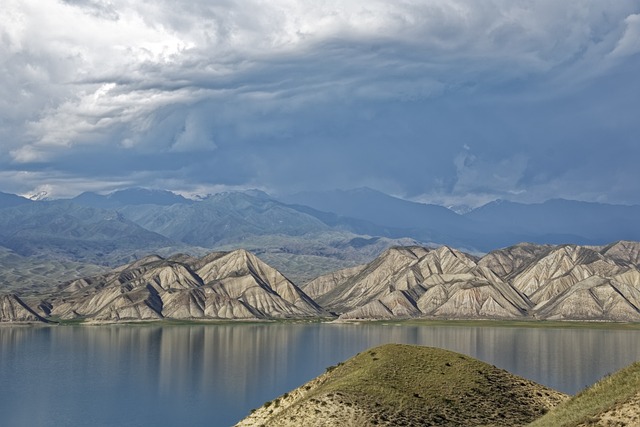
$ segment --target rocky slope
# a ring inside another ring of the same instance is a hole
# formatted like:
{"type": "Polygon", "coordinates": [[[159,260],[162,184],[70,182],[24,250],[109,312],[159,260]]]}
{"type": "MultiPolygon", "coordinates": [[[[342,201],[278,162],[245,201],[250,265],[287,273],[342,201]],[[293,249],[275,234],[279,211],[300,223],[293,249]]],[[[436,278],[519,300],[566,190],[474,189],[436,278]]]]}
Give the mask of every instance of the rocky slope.
{"type": "Polygon", "coordinates": [[[601,249],[601,253],[605,256],[616,261],[628,264],[635,265],[636,267],[640,267],[640,246],[637,242],[623,241],[618,241],[601,249]]]}
{"type": "Polygon", "coordinates": [[[467,356],[441,349],[395,344],[388,344],[362,353],[335,367],[328,368],[326,373],[298,388],[262,406],[236,425],[241,427],[260,426],[360,426],[398,426],[452,425],[479,426],[483,425],[502,426],[516,426],[528,424],[567,398],[565,395],[467,356]]]}
{"type": "Polygon", "coordinates": [[[202,258],[179,255],[167,259],[154,255],[124,266],[106,274],[72,281],[63,285],[53,295],[46,297],[41,306],[41,315],[57,319],[84,319],[88,321],[131,321],[169,319],[256,319],[321,317],[328,315],[318,305],[284,276],[247,251],[238,250],[231,252],[215,252],[202,258]]]}
{"type": "Polygon", "coordinates": [[[517,318],[640,321],[640,273],[637,264],[640,242],[619,242],[605,247],[585,247],[573,245],[546,245],[522,244],[492,252],[479,259],[445,246],[435,249],[416,247],[391,248],[374,261],[365,266],[344,270],[317,278],[306,285],[320,305],[339,315],[341,319],[379,319],[421,317],[470,318],[517,318]]]}
{"type": "Polygon", "coordinates": [[[0,296],[0,322],[15,323],[47,322],[46,320],[29,307],[25,302],[17,296],[12,294],[0,296]]]}
{"type": "MultiPolygon", "coordinates": [[[[601,244],[620,238],[637,238],[638,207],[591,204],[563,201],[539,205],[492,204],[462,216],[442,207],[398,199],[370,189],[362,189],[301,195],[281,201],[257,190],[221,193],[198,200],[189,200],[168,191],[131,188],[104,195],[85,193],[70,200],[33,201],[14,195],[0,193],[0,247],[51,271],[60,262],[82,264],[96,271],[95,267],[112,267],[126,263],[152,252],[166,255],[179,251],[202,255],[213,250],[224,251],[244,248],[258,255],[301,285],[322,274],[368,262],[392,245],[419,245],[445,243],[472,252],[487,251],[521,241],[548,243],[567,242],[583,244],[601,244]]],[[[0,273],[0,288],[23,291],[52,283],[42,283],[38,267],[15,271],[23,266],[0,256],[0,271],[14,270],[10,277],[0,273]]],[[[612,247],[607,256],[622,261],[615,253],[624,248],[612,247]]],[[[640,254],[625,255],[638,266],[640,254]]],[[[67,274],[67,267],[52,271],[57,275],[67,274]]]]}

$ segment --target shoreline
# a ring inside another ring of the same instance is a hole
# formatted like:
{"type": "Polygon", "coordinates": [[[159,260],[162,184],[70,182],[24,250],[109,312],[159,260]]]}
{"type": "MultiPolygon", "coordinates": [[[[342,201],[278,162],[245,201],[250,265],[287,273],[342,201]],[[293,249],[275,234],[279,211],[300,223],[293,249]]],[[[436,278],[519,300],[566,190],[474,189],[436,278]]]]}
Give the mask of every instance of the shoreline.
{"type": "Polygon", "coordinates": [[[524,319],[520,320],[512,319],[430,319],[423,318],[409,319],[400,319],[344,320],[331,320],[319,318],[315,319],[210,319],[203,320],[193,319],[186,320],[170,319],[135,321],[103,322],[76,320],[51,320],[47,323],[41,322],[0,322],[0,327],[62,327],[77,326],[90,327],[113,326],[208,326],[231,325],[264,325],[287,324],[322,324],[339,326],[344,325],[360,325],[395,326],[454,327],[487,327],[520,328],[571,329],[640,330],[640,322],[622,322],[602,320],[538,320],[524,319]]]}

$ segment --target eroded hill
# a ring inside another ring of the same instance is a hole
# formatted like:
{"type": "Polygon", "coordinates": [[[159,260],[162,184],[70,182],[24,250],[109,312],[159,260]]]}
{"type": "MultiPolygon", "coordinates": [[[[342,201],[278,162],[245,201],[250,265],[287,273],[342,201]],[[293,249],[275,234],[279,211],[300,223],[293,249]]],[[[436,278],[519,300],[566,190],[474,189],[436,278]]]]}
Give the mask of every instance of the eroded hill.
{"type": "MultiPolygon", "coordinates": [[[[11,294],[11,301],[17,302],[38,316],[60,320],[80,319],[115,322],[120,321],[175,319],[300,319],[336,317],[347,320],[426,318],[453,319],[491,319],[640,321],[640,271],[637,265],[640,242],[619,242],[603,247],[534,245],[525,243],[492,252],[480,258],[449,247],[429,248],[418,246],[393,247],[368,264],[337,271],[316,278],[301,289],[279,272],[248,251],[214,252],[202,258],[180,255],[164,258],[157,255],[150,256],[103,274],[67,282],[53,291],[23,295],[11,294]]],[[[6,310],[0,321],[15,321],[12,311],[6,310]]]]}
{"type": "Polygon", "coordinates": [[[320,305],[346,319],[384,319],[426,317],[449,318],[528,318],[532,319],[640,321],[640,271],[637,266],[637,255],[640,245],[636,242],[620,242],[604,247],[589,247],[573,245],[537,245],[525,243],[492,252],[481,258],[475,257],[445,246],[435,249],[419,247],[405,247],[391,248],[369,264],[324,275],[308,283],[305,287],[320,305]]]}
{"type": "MultiPolygon", "coordinates": [[[[214,252],[202,258],[180,255],[165,259],[159,256],[150,256],[119,268],[106,274],[75,280],[62,285],[58,290],[40,300],[36,297],[23,301],[12,295],[10,302],[16,302],[42,317],[62,320],[79,319],[109,322],[172,319],[188,320],[302,318],[313,318],[327,316],[326,312],[296,286],[280,273],[247,251],[238,250],[231,252],[214,252]]],[[[28,321],[24,311],[0,311],[2,321],[28,321]],[[20,317],[10,316],[13,312],[20,313],[20,317]]]]}

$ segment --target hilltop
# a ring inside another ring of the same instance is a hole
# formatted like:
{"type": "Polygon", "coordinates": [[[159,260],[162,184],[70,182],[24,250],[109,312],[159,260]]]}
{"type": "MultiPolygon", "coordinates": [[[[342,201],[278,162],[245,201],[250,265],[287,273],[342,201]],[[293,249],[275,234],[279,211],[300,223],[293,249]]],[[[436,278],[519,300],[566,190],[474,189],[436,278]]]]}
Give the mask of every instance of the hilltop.
{"type": "Polygon", "coordinates": [[[438,425],[473,426],[514,426],[525,425],[539,417],[568,397],[563,394],[470,357],[442,349],[396,344],[387,344],[361,353],[341,364],[327,369],[326,373],[298,388],[265,404],[239,423],[237,427],[269,426],[274,427],[303,426],[413,426],[438,425]]]}

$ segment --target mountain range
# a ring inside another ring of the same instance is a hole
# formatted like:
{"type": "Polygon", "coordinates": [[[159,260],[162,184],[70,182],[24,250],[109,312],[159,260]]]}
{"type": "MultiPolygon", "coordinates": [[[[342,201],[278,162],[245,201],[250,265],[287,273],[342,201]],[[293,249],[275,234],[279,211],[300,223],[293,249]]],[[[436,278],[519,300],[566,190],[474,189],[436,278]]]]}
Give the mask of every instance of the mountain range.
{"type": "Polygon", "coordinates": [[[74,198],[73,201],[78,204],[91,207],[112,209],[132,205],[146,205],[144,204],[163,206],[167,206],[175,204],[189,204],[194,202],[172,192],[163,190],[154,190],[139,188],[128,188],[103,195],[92,192],[84,192],[74,198]]]}
{"type": "Polygon", "coordinates": [[[221,193],[192,200],[168,191],[133,188],[106,194],[84,193],[70,200],[34,201],[11,194],[0,193],[0,284],[5,289],[32,289],[49,284],[40,272],[46,271],[48,277],[69,278],[75,272],[98,272],[155,253],[166,256],[178,251],[201,256],[213,250],[249,249],[299,284],[303,284],[322,274],[368,262],[390,247],[396,245],[444,245],[476,255],[523,241],[542,244],[562,244],[602,245],[615,240],[640,240],[640,228],[636,223],[640,207],[555,200],[533,206],[507,202],[494,202],[463,215],[439,206],[407,201],[367,188],[298,194],[276,198],[257,190],[221,193]]]}
{"type": "Polygon", "coordinates": [[[201,258],[181,254],[168,258],[152,255],[100,275],[78,279],[63,284],[45,296],[32,296],[23,300],[15,295],[6,295],[0,308],[5,307],[0,313],[0,320],[27,321],[45,318],[54,321],[80,319],[84,321],[105,321],[109,322],[158,320],[163,319],[183,320],[206,319],[243,319],[314,318],[331,316],[280,273],[247,251],[238,250],[231,252],[213,252],[201,258]]]}
{"type": "Polygon", "coordinates": [[[465,217],[498,229],[521,235],[537,235],[537,239],[528,239],[528,241],[557,244],[570,242],[578,244],[601,244],[605,241],[624,240],[640,240],[640,227],[635,219],[640,213],[640,206],[615,205],[599,203],[583,202],[560,199],[552,199],[543,203],[531,204],[516,203],[502,200],[494,201],[467,213],[465,217]]]}
{"type": "Polygon", "coordinates": [[[447,318],[488,318],[574,320],[595,320],[640,321],[640,273],[638,262],[639,243],[623,241],[601,247],[588,247],[573,245],[538,245],[526,243],[494,251],[480,258],[444,246],[436,249],[420,247],[405,247],[391,248],[369,264],[324,275],[306,284],[302,289],[322,306],[345,319],[384,319],[426,317],[447,318]]]}
{"type": "Polygon", "coordinates": [[[279,234],[297,236],[329,229],[361,235],[395,238],[410,238],[423,243],[443,244],[476,252],[485,252],[524,241],[543,244],[557,244],[566,243],[599,245],[618,240],[640,240],[640,228],[636,222],[640,209],[637,205],[617,205],[556,199],[536,204],[526,204],[497,200],[462,215],[441,206],[404,200],[369,188],[299,193],[275,198],[257,190],[221,193],[193,201],[167,191],[136,189],[121,190],[107,195],[84,193],[70,201],[74,203],[95,208],[107,206],[118,210],[127,218],[148,229],[185,243],[208,247],[214,244],[236,241],[247,236],[279,234]],[[213,226],[222,230],[211,233],[213,226]]]}
{"type": "Polygon", "coordinates": [[[446,246],[431,248],[416,246],[390,248],[370,263],[333,272],[319,277],[299,287],[277,270],[245,250],[214,252],[202,257],[180,254],[165,258],[157,255],[148,256],[105,273],[66,282],[54,289],[21,297],[14,293],[5,295],[0,309],[0,321],[73,320],[108,322],[170,319],[177,320],[316,318],[336,318],[343,320],[397,319],[418,318],[640,321],[640,243],[621,241],[606,246],[592,247],[572,245],[538,245],[526,243],[494,251],[482,257],[477,257],[446,246]]]}
{"type": "Polygon", "coordinates": [[[390,196],[372,189],[361,189],[303,193],[282,197],[285,201],[309,206],[320,211],[333,212],[346,217],[361,219],[386,228],[387,235],[396,236],[400,235],[412,237],[417,240],[447,245],[479,252],[487,252],[496,248],[508,246],[524,241],[543,244],[573,243],[578,244],[603,244],[618,240],[640,240],[640,226],[635,222],[640,212],[640,205],[617,205],[557,199],[535,204],[524,204],[500,200],[492,202],[461,215],[442,206],[409,201],[390,196]]]}

